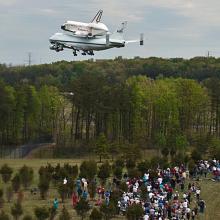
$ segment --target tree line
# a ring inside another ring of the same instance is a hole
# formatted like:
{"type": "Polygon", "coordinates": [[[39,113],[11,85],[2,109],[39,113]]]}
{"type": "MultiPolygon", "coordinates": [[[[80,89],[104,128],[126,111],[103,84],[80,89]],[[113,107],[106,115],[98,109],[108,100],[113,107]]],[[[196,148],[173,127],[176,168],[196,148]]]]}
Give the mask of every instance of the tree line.
{"type": "Polygon", "coordinates": [[[219,59],[199,57],[190,60],[178,59],[168,59],[154,58],[125,60],[121,59],[101,61],[65,62],[27,67],[8,67],[0,64],[0,121],[0,145],[20,144],[35,141],[54,141],[59,146],[66,147],[95,145],[96,140],[104,134],[110,146],[126,144],[135,144],[143,148],[148,147],[155,147],[168,154],[184,151],[190,145],[199,145],[204,153],[207,149],[207,143],[213,142],[213,138],[219,138],[220,129],[220,70],[219,59]]]}

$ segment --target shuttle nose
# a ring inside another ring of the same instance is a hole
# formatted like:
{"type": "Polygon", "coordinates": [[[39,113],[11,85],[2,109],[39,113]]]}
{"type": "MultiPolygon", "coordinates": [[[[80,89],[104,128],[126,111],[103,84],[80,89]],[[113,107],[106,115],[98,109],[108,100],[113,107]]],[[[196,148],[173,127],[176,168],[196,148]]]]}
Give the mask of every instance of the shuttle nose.
{"type": "Polygon", "coordinates": [[[64,30],[65,30],[65,25],[61,25],[61,29],[64,30]]]}

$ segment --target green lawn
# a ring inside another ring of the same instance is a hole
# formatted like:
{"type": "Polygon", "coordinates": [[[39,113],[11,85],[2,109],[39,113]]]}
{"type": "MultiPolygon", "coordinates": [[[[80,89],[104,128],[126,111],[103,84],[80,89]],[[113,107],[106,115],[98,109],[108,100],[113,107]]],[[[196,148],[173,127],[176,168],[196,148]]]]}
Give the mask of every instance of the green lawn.
{"type": "MultiPolygon", "coordinates": [[[[220,182],[214,182],[208,179],[206,180],[198,181],[202,188],[201,192],[201,196],[206,202],[207,207],[204,216],[199,216],[198,220],[199,219],[203,220],[216,220],[220,219],[220,182]]],[[[62,164],[66,163],[75,164],[80,164],[82,160],[78,159],[71,160],[69,159],[47,159],[49,160],[43,159],[44,160],[36,159],[28,159],[12,160],[6,159],[8,160],[0,160],[0,168],[5,162],[14,169],[14,173],[22,166],[25,164],[33,168],[35,173],[35,178],[32,187],[37,187],[38,181],[38,171],[39,167],[48,163],[55,165],[58,163],[62,164]]],[[[25,213],[28,213],[33,215],[33,211],[34,207],[38,206],[42,206],[44,205],[49,207],[52,206],[53,200],[55,197],[59,197],[55,188],[51,186],[49,191],[47,200],[41,200],[39,195],[31,195],[30,191],[25,191],[24,194],[23,208],[25,213]]],[[[65,206],[67,207],[73,218],[77,220],[81,218],[77,217],[75,212],[71,206],[71,202],[70,199],[65,202],[65,206]]],[[[4,206],[4,210],[10,214],[10,208],[12,204],[6,202],[4,206]]],[[[6,186],[2,184],[1,180],[1,186],[5,191],[6,186]]],[[[60,210],[62,209],[62,205],[60,202],[59,209],[60,210]]],[[[125,219],[122,217],[118,217],[117,219],[125,219]]],[[[16,195],[14,195],[14,200],[16,199],[16,195]]]]}

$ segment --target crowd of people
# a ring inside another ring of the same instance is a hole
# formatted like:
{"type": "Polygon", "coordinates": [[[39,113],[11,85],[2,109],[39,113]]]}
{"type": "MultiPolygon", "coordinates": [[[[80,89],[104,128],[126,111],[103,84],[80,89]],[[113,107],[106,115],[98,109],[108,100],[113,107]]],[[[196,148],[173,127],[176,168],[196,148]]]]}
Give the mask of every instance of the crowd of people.
{"type": "MultiPolygon", "coordinates": [[[[124,182],[127,187],[127,191],[121,192],[121,196],[117,203],[117,211],[119,215],[125,215],[128,208],[134,204],[139,204],[143,209],[143,220],[194,220],[199,213],[204,213],[206,205],[204,200],[201,197],[201,187],[198,181],[203,178],[207,178],[209,173],[213,174],[213,180],[220,180],[220,163],[216,159],[210,160],[212,161],[200,160],[196,163],[193,169],[189,170],[183,165],[172,167],[165,169],[158,168],[154,170],[147,170],[141,178],[130,178],[126,173],[123,177],[123,179],[119,182],[114,177],[110,188],[105,188],[102,186],[97,186],[96,190],[98,195],[95,205],[99,206],[104,202],[107,206],[111,201],[111,196],[112,188],[119,188],[119,183],[124,182]]],[[[79,178],[76,182],[76,192],[73,193],[72,198],[72,205],[75,207],[80,198],[88,199],[89,194],[88,187],[90,183],[84,178],[79,178]]],[[[67,180],[65,177],[63,184],[67,184],[67,180]]],[[[57,207],[57,201],[55,200],[53,205],[57,207]]]]}
{"type": "Polygon", "coordinates": [[[156,219],[161,220],[170,219],[174,220],[187,219],[195,219],[195,218],[199,211],[203,214],[205,207],[205,202],[200,196],[201,189],[198,183],[189,183],[186,187],[186,179],[188,176],[188,172],[184,166],[177,166],[173,168],[168,168],[164,170],[157,168],[157,177],[151,178],[150,172],[146,172],[142,178],[138,179],[128,179],[126,183],[128,187],[128,192],[124,192],[121,198],[118,202],[118,207],[119,213],[125,213],[128,207],[133,204],[139,204],[143,207],[144,211],[144,220],[154,220],[156,219]],[[196,202],[197,203],[193,202],[195,197],[196,202]],[[143,192],[145,193],[144,198],[143,197],[143,192]]]}

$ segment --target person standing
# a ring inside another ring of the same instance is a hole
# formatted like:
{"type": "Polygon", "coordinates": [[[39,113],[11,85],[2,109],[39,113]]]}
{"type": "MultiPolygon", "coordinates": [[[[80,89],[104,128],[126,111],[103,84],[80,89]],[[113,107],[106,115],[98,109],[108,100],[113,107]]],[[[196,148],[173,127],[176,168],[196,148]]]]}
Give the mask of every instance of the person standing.
{"type": "Polygon", "coordinates": [[[53,202],[53,207],[56,211],[58,209],[59,203],[57,198],[55,198],[53,202]]]}

